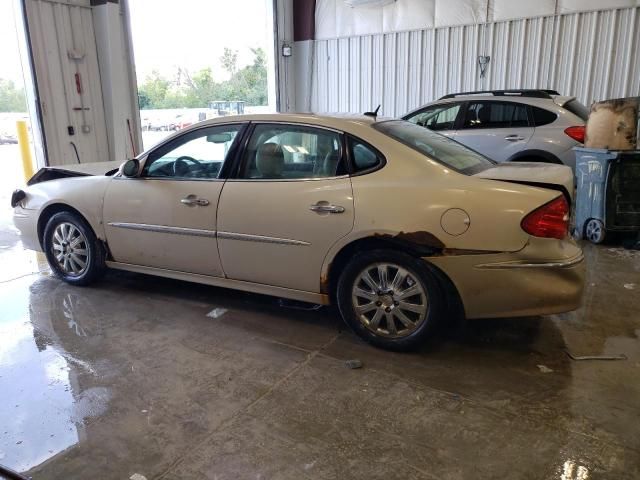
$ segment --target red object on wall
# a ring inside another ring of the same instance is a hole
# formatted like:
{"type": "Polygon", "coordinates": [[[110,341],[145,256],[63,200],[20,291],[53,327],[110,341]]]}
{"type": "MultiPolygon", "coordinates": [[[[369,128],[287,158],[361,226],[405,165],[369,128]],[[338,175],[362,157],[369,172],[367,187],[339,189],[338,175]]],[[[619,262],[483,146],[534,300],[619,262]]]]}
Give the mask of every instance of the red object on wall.
{"type": "Polygon", "coordinates": [[[82,85],[81,80],[80,73],[75,73],[75,77],[76,89],[78,94],[82,94],[82,85]]]}

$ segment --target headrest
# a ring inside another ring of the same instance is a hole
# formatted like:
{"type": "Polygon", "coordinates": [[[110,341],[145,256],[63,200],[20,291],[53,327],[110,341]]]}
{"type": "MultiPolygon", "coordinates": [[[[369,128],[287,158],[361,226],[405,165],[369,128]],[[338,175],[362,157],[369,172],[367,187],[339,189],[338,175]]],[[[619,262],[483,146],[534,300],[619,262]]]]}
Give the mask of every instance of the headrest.
{"type": "Polygon", "coordinates": [[[259,147],[256,156],[256,166],[262,178],[281,178],[284,165],[284,154],[281,147],[274,143],[265,143],[259,147]]]}

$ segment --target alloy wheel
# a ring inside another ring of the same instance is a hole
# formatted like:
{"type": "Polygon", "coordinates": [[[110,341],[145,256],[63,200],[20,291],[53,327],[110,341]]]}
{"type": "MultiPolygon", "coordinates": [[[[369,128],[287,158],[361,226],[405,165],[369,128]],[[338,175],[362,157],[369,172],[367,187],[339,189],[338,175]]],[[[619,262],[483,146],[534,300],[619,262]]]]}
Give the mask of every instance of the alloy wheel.
{"type": "Polygon", "coordinates": [[[63,222],[56,227],[53,234],[52,243],[52,252],[59,267],[66,275],[75,276],[79,276],[83,274],[87,267],[88,263],[88,246],[86,237],[73,223],[63,222]]]}
{"type": "Polygon", "coordinates": [[[359,320],[365,327],[376,335],[391,338],[400,338],[411,334],[425,321],[429,308],[428,298],[426,292],[421,283],[414,274],[397,265],[389,263],[377,263],[369,266],[357,276],[352,289],[352,301],[353,307],[359,320]]]}

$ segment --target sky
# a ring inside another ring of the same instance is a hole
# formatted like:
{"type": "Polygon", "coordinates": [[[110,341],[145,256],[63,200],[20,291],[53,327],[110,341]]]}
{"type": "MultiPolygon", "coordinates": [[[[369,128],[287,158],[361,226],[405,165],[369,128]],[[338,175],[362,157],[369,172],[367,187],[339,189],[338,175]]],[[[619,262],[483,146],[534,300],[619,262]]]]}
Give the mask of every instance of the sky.
{"type": "Polygon", "coordinates": [[[18,85],[22,87],[22,72],[18,48],[17,38],[14,21],[14,15],[13,8],[14,0],[0,0],[0,78],[12,80],[18,85]]]}
{"type": "Polygon", "coordinates": [[[130,0],[131,23],[137,69],[138,83],[142,83],[145,77],[155,69],[166,75],[174,75],[177,66],[186,68],[192,72],[208,66],[212,67],[215,79],[220,80],[226,78],[219,63],[225,47],[238,51],[238,67],[251,63],[253,57],[249,48],[261,47],[266,49],[273,29],[272,25],[267,25],[267,4],[271,4],[271,0],[179,0],[130,0]]]}
{"type": "MultiPolygon", "coordinates": [[[[226,46],[237,51],[239,68],[251,62],[252,56],[249,48],[261,47],[266,49],[269,45],[269,36],[274,28],[267,24],[267,5],[271,5],[271,0],[167,0],[130,0],[131,23],[137,74],[139,84],[155,69],[170,77],[174,74],[178,66],[185,68],[192,72],[208,66],[212,67],[215,79],[222,80],[225,76],[218,61],[226,46]]],[[[17,44],[13,7],[15,0],[0,0],[0,78],[10,79],[22,86],[22,73],[17,44]]]]}

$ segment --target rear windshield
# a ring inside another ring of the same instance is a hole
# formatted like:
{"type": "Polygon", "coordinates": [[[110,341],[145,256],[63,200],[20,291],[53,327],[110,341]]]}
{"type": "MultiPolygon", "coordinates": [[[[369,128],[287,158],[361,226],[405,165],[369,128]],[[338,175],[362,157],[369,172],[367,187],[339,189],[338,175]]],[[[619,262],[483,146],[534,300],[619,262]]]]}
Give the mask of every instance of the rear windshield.
{"type": "Polygon", "coordinates": [[[374,128],[386,135],[455,170],[466,175],[472,175],[494,166],[494,162],[461,144],[421,126],[402,120],[390,120],[374,124],[374,128]]]}
{"type": "Polygon", "coordinates": [[[586,122],[588,119],[589,113],[589,109],[578,101],[574,99],[566,103],[563,107],[567,110],[580,118],[586,122]]]}

